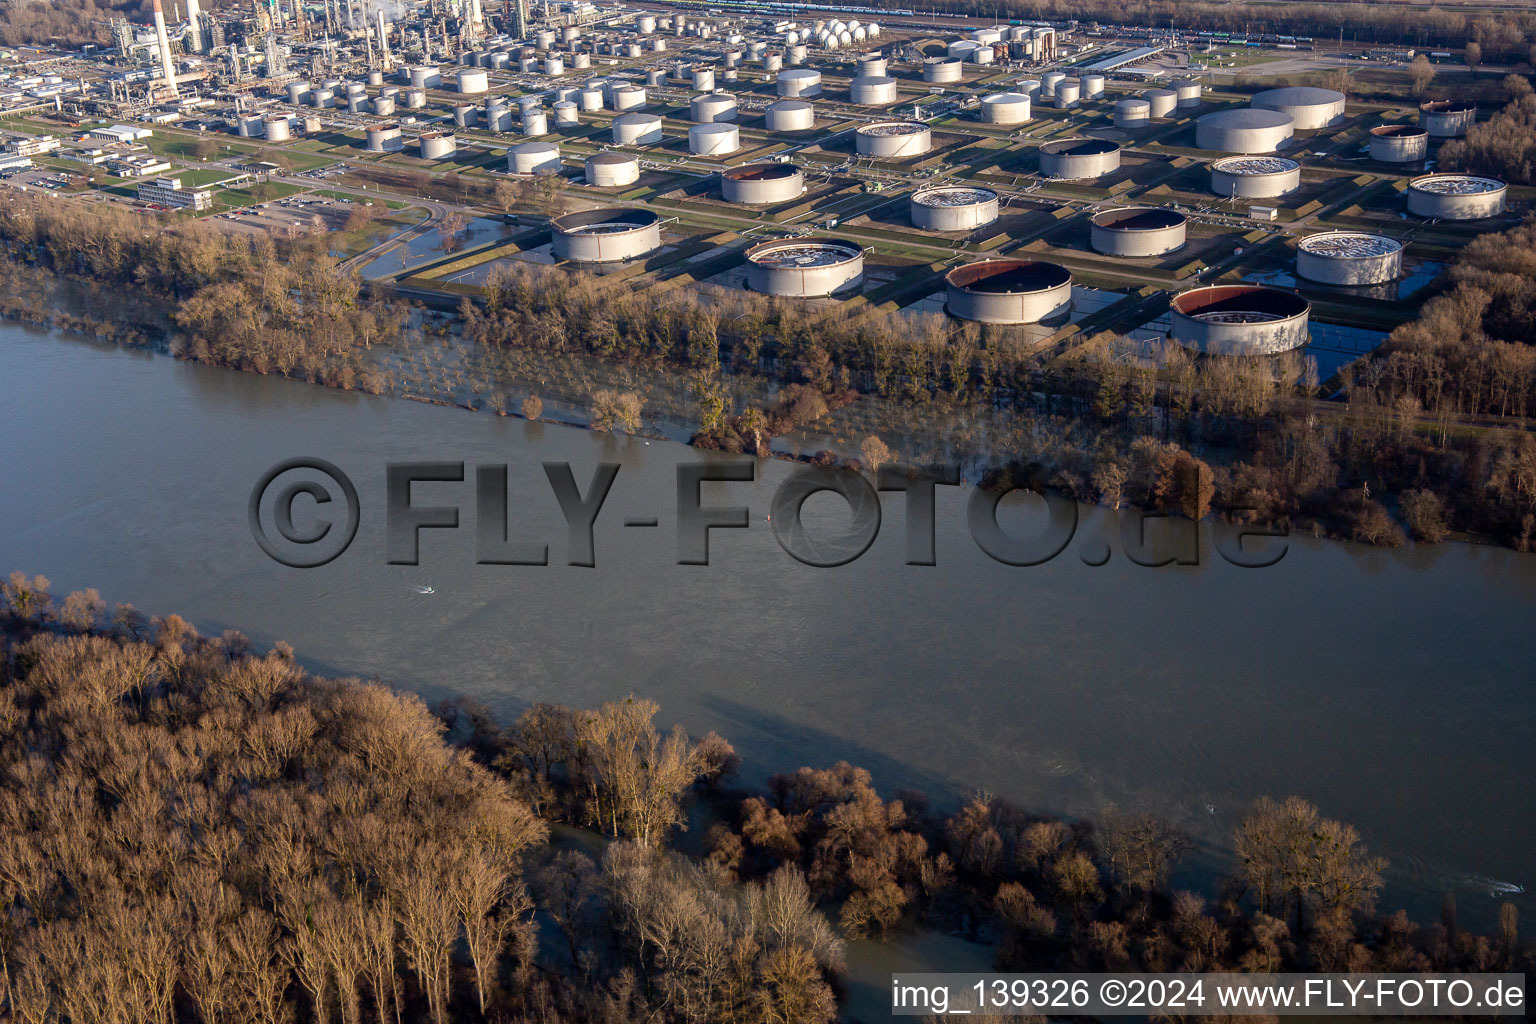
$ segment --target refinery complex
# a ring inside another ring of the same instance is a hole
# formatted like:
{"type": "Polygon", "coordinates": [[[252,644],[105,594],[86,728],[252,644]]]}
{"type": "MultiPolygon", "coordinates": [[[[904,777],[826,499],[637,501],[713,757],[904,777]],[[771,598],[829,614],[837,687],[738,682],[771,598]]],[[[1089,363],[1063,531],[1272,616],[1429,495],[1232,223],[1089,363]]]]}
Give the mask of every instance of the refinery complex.
{"type": "Polygon", "coordinates": [[[623,288],[749,289],[856,316],[935,314],[977,323],[1055,359],[1097,339],[1250,355],[1312,350],[1322,365],[1365,350],[1415,312],[1415,294],[1471,237],[1515,223],[1531,200],[1493,178],[1437,172],[1436,151],[1478,120],[1474,104],[1359,102],[1309,82],[1337,56],[1272,49],[1277,73],[1255,88],[1220,70],[1223,46],[1263,44],[1074,23],[1003,23],[894,10],[776,5],[606,5],[528,0],[265,0],[207,11],[194,0],[155,0],[153,24],[113,23],[113,45],[79,51],[15,50],[3,66],[4,185],[69,201],[114,202],[245,230],[274,229],[258,215],[274,196],[388,204],[400,227],[351,260],[376,287],[450,310],[499,262],[521,260],[593,272],[623,288]],[[458,251],[419,253],[407,245],[454,215],[498,220],[498,231],[458,251]],[[515,213],[497,204],[501,181],[529,183],[515,213]]]}

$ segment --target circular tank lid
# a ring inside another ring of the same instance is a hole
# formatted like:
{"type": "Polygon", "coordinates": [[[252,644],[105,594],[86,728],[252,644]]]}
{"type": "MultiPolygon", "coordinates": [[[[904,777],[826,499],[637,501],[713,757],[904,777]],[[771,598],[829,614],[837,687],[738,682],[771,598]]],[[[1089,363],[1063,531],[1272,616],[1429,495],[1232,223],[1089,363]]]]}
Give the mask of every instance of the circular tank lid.
{"type": "Polygon", "coordinates": [[[1092,217],[1092,223],[1101,228],[1118,231],[1154,231],[1185,224],[1187,219],[1180,213],[1160,207],[1126,207],[1102,212],[1092,217]]]}
{"type": "Polygon", "coordinates": [[[946,186],[919,191],[912,196],[912,202],[922,206],[933,207],[961,207],[984,204],[995,201],[999,198],[996,193],[986,189],[958,186],[946,186]]]}
{"type": "Polygon", "coordinates": [[[901,136],[918,134],[929,130],[926,124],[913,121],[893,121],[891,122],[878,122],[862,126],[857,129],[857,134],[868,136],[901,136]]]}
{"type": "Polygon", "coordinates": [[[768,242],[757,245],[747,251],[746,258],[754,264],[772,269],[802,269],[833,266],[853,260],[862,256],[862,249],[844,243],[832,242],[805,242],[792,241],[768,242]]]}
{"type": "Polygon", "coordinates": [[[1219,285],[1192,289],[1174,296],[1170,307],[1176,312],[1200,321],[1214,323],[1258,323],[1280,321],[1304,315],[1310,311],[1310,304],[1297,294],[1279,289],[1249,285],[1219,285]]]}
{"type": "Polygon", "coordinates": [[[750,181],[777,180],[794,176],[800,172],[797,166],[787,163],[770,163],[768,164],[746,164],[722,172],[722,177],[735,181],[750,181]]]}
{"type": "Polygon", "coordinates": [[[1119,146],[1109,141],[1089,138],[1061,140],[1044,144],[1040,147],[1041,152],[1053,155],[1085,156],[1103,154],[1119,150],[1119,146]]]}
{"type": "Polygon", "coordinates": [[[1296,170],[1301,166],[1297,161],[1282,157],[1262,156],[1239,156],[1220,159],[1211,164],[1213,170],[1237,176],[1257,176],[1288,173],[1296,170]]]}
{"type": "Polygon", "coordinates": [[[1320,233],[1306,237],[1298,244],[1298,249],[1319,257],[1342,260],[1371,258],[1390,255],[1402,251],[1403,245],[1398,241],[1389,237],[1365,232],[1335,231],[1320,233]]]}
{"type": "Polygon", "coordinates": [[[1491,193],[1505,189],[1506,184],[1495,179],[1465,175],[1444,174],[1427,176],[1414,179],[1409,183],[1409,187],[1417,191],[1441,195],[1465,195],[1491,193]]]}
{"type": "Polygon", "coordinates": [[[962,266],[950,271],[945,278],[947,284],[965,291],[989,294],[1025,294],[1049,290],[1071,283],[1071,273],[1065,268],[1047,261],[1005,260],[983,261],[962,266]]]}
{"type": "Polygon", "coordinates": [[[567,214],[553,219],[550,224],[557,232],[570,235],[579,234],[621,233],[647,228],[659,222],[660,216],[650,211],[635,209],[598,209],[567,214]]]}

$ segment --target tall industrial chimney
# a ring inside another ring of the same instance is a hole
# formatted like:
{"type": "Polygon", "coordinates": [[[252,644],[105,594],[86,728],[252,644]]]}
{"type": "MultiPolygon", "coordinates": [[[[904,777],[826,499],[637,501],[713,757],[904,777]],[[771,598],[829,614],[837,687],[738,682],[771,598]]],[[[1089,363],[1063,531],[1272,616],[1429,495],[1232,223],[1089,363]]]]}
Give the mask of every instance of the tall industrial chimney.
{"type": "Polygon", "coordinates": [[[482,9],[481,0],[470,0],[470,25],[472,38],[478,39],[484,35],[485,27],[482,9]]]}
{"type": "Polygon", "coordinates": [[[392,71],[392,66],[388,33],[388,28],[383,9],[379,7],[376,11],[378,32],[382,56],[382,65],[384,72],[392,71]]]}
{"type": "Polygon", "coordinates": [[[191,38],[192,52],[200,54],[204,52],[204,46],[200,21],[200,7],[199,0],[187,0],[187,17],[191,38]]]}
{"type": "Polygon", "coordinates": [[[172,57],[161,0],[153,0],[153,15],[157,41],[161,58],[162,70],[171,94],[180,98],[175,79],[175,69],[172,57]]]}

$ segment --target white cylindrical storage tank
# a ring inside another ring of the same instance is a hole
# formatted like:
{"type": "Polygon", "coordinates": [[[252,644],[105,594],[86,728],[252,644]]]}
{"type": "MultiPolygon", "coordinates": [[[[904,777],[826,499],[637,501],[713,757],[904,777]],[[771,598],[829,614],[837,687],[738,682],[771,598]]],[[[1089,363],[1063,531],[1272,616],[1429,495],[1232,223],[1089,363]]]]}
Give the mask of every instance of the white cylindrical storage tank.
{"type": "Polygon", "coordinates": [[[572,55],[570,66],[575,69],[582,70],[590,69],[591,64],[591,59],[590,54],[583,52],[579,52],[572,55]]]}
{"type": "Polygon", "coordinates": [[[932,143],[931,129],[925,124],[915,121],[888,121],[866,124],[855,130],[856,151],[860,155],[889,159],[904,159],[925,154],[930,151],[932,143]]]}
{"type": "Polygon", "coordinates": [[[439,68],[434,66],[419,66],[409,69],[409,82],[412,87],[421,89],[436,88],[441,87],[441,73],[439,68]]]}
{"type": "Polygon", "coordinates": [[[732,50],[725,53],[723,59],[723,63],[726,68],[735,68],[739,66],[742,58],[742,52],[739,50],[732,50]]]}
{"type": "Polygon", "coordinates": [[[748,288],[763,294],[786,297],[824,297],[862,285],[864,257],[862,248],[852,244],[827,240],[792,240],[766,241],[746,251],[748,288]]]}
{"type": "Polygon", "coordinates": [[[488,72],[483,69],[464,69],[460,71],[457,84],[458,92],[467,95],[475,95],[482,94],[488,91],[489,85],[488,72]]]}
{"type": "Polygon", "coordinates": [[[589,112],[603,109],[604,97],[602,88],[584,88],[579,92],[577,101],[581,110],[589,112]]]}
{"type": "Polygon", "coordinates": [[[1006,29],[990,28],[981,28],[972,30],[970,37],[979,43],[986,44],[996,43],[1002,39],[1006,29]]]}
{"type": "Polygon", "coordinates": [[[506,70],[510,62],[510,55],[504,52],[494,52],[489,55],[486,66],[491,70],[506,70]]]}
{"type": "Polygon", "coordinates": [[[1252,97],[1251,106],[1256,109],[1272,110],[1290,116],[1295,130],[1314,130],[1323,128],[1335,123],[1344,116],[1346,101],[1344,94],[1333,90],[1311,87],[1285,87],[1260,92],[1252,97]]]}
{"type": "Polygon", "coordinates": [[[736,97],[727,93],[713,93],[694,97],[690,102],[690,119],[699,123],[724,122],[737,120],[738,113],[736,97]]]}
{"type": "Polygon", "coordinates": [[[1424,128],[1397,124],[1379,126],[1372,129],[1369,145],[1369,156],[1375,160],[1390,163],[1412,163],[1424,161],[1427,156],[1428,134],[1424,128]]]}
{"type": "Polygon", "coordinates": [[[419,142],[421,159],[440,160],[446,159],[454,155],[456,151],[456,138],[453,133],[442,131],[432,131],[422,135],[419,142]]]}
{"type": "Polygon", "coordinates": [[[383,74],[379,71],[369,71],[367,78],[367,84],[370,86],[383,86],[383,74]]]}
{"type": "Polygon", "coordinates": [[[303,129],[306,135],[314,136],[319,134],[322,130],[321,120],[318,117],[311,115],[305,118],[303,124],[303,129]]]}
{"type": "Polygon", "coordinates": [[[287,100],[291,105],[300,105],[311,92],[311,84],[306,81],[294,81],[286,85],[287,100]]]}
{"type": "Polygon", "coordinates": [[[394,152],[404,151],[404,143],[400,125],[395,123],[383,123],[369,126],[366,131],[366,151],[377,153],[394,152]]]}
{"type": "Polygon", "coordinates": [[[352,94],[347,96],[346,101],[348,114],[359,114],[364,112],[364,108],[369,105],[366,95],[362,94],[352,94]]]}
{"type": "Polygon", "coordinates": [[[424,90],[412,88],[408,90],[404,93],[405,99],[405,106],[409,109],[419,109],[424,107],[426,103],[426,94],[424,90]]]}
{"type": "Polygon", "coordinates": [[[637,29],[641,34],[648,35],[656,31],[656,17],[649,15],[643,15],[637,19],[637,29]]]}
{"type": "Polygon", "coordinates": [[[1189,78],[1174,80],[1169,86],[1175,91],[1177,108],[1186,110],[1199,108],[1202,104],[1203,85],[1199,80],[1189,78]]]}
{"type": "Polygon", "coordinates": [[[554,90],[553,97],[556,102],[577,102],[580,90],[579,88],[572,86],[563,86],[554,90]]]}
{"type": "Polygon", "coordinates": [[[774,52],[763,54],[762,61],[764,70],[768,72],[776,72],[782,69],[783,63],[782,53],[774,52]]]}
{"type": "Polygon", "coordinates": [[[1211,191],[1222,198],[1275,198],[1289,193],[1300,187],[1301,179],[1300,163],[1291,159],[1273,156],[1243,156],[1225,158],[1214,162],[1211,167],[1211,191]]]}
{"type": "Polygon", "coordinates": [[[1064,267],[1049,262],[998,258],[969,264],[950,270],[945,276],[947,312],[958,318],[983,323],[1011,325],[1035,323],[1070,313],[1072,302],[1072,276],[1064,267]]]}
{"type": "Polygon", "coordinates": [[[587,158],[584,164],[584,174],[587,184],[596,187],[618,187],[630,185],[638,181],[640,171],[638,159],[631,155],[615,153],[599,153],[587,158]]]}
{"type": "Polygon", "coordinates": [[[473,127],[478,119],[478,108],[468,104],[461,104],[454,107],[453,116],[456,127],[473,127]]]}
{"type": "Polygon", "coordinates": [[[888,59],[876,53],[862,55],[858,58],[856,77],[866,77],[871,78],[886,77],[888,73],[888,59]]]}
{"type": "Polygon", "coordinates": [[[269,142],[279,142],[288,141],[291,137],[291,126],[288,117],[284,116],[269,116],[263,120],[264,138],[269,142]]]}
{"type": "Polygon", "coordinates": [[[765,127],[771,131],[802,131],[811,130],[814,126],[814,108],[810,102],[801,100],[782,100],[769,105],[765,112],[765,127]]]}
{"type": "Polygon", "coordinates": [[[996,53],[995,49],[990,46],[983,45],[976,48],[971,54],[969,58],[971,62],[981,65],[991,64],[995,61],[996,53]]]}
{"type": "Polygon", "coordinates": [[[553,47],[557,38],[556,31],[549,29],[540,29],[535,34],[535,44],[538,49],[543,50],[547,50],[553,47]]]}
{"type": "Polygon", "coordinates": [[[635,86],[624,86],[614,90],[612,96],[612,106],[615,111],[632,111],[644,106],[646,101],[646,93],[643,87],[635,86]]]}
{"type": "Polygon", "coordinates": [[[1141,98],[1148,102],[1151,116],[1155,118],[1165,118],[1173,114],[1177,106],[1177,93],[1168,89],[1148,89],[1141,94],[1141,98]]]}
{"type": "Polygon", "coordinates": [[[887,77],[876,78],[856,78],[852,80],[850,88],[850,102],[859,105],[882,105],[896,102],[898,96],[896,79],[887,77]]]}
{"type": "Polygon", "coordinates": [[[317,108],[323,109],[332,107],[335,102],[334,90],[322,87],[311,92],[308,97],[310,102],[317,108]]]}
{"type": "Polygon", "coordinates": [[[1127,98],[1115,102],[1113,121],[1117,128],[1133,130],[1148,127],[1150,120],[1150,103],[1144,99],[1127,98]]]}
{"type": "Polygon", "coordinates": [[[1278,289],[1249,285],[1217,285],[1191,289],[1175,296],[1170,303],[1171,338],[1178,343],[1205,353],[1250,356],[1272,355],[1303,347],[1310,342],[1309,320],[1310,304],[1299,295],[1278,289]]]}
{"type": "Polygon", "coordinates": [[[568,46],[576,41],[580,35],[580,27],[573,25],[565,25],[560,30],[560,39],[562,43],[568,46]]]}
{"type": "Polygon", "coordinates": [[[372,104],[372,110],[375,115],[381,117],[389,117],[395,112],[395,104],[394,99],[382,96],[378,96],[373,99],[372,104]]]}
{"type": "Polygon", "coordinates": [[[1205,115],[1196,122],[1196,145],[1201,149],[1247,154],[1272,153],[1294,135],[1294,124],[1290,116],[1279,112],[1256,108],[1252,109],[1230,109],[1205,115]]]}
{"type": "Polygon", "coordinates": [[[512,148],[508,153],[508,169],[510,173],[522,174],[559,173],[561,164],[558,147],[554,144],[546,142],[528,142],[512,148]]]}
{"type": "Polygon", "coordinates": [[[1059,109],[1068,109],[1078,105],[1081,93],[1081,88],[1078,80],[1068,78],[1057,84],[1055,95],[1055,106],[1059,109]]]}
{"type": "Polygon", "coordinates": [[[1040,173],[1046,177],[1064,180],[1082,180],[1096,178],[1118,169],[1120,165],[1121,151],[1118,145],[1104,140],[1089,138],[1075,138],[1047,143],[1038,147],[1040,173]]]}
{"type": "Polygon", "coordinates": [[[614,143],[626,145],[648,145],[659,144],[663,137],[662,118],[657,115],[632,112],[618,115],[611,123],[612,139],[614,143]]]}
{"type": "Polygon", "coordinates": [[[793,69],[779,72],[776,80],[777,94],[782,97],[813,97],[821,95],[822,87],[822,76],[820,72],[807,69],[793,69]]]}
{"type": "Polygon", "coordinates": [[[665,72],[660,69],[653,69],[647,72],[646,84],[648,88],[661,88],[665,86],[665,72]]]}
{"type": "Polygon", "coordinates": [[[1296,265],[1298,276],[1321,283],[1344,286],[1365,286],[1382,284],[1396,280],[1401,272],[1403,245],[1396,240],[1382,235],[1352,231],[1329,231],[1305,237],[1298,243],[1296,265]]]}
{"type": "Polygon", "coordinates": [[[1055,97],[1057,86],[1068,77],[1062,71],[1048,71],[1041,78],[1042,85],[1041,94],[1046,97],[1051,98],[1055,97]]]}
{"type": "Polygon", "coordinates": [[[786,55],[791,64],[797,65],[803,64],[807,57],[808,49],[806,45],[802,43],[792,44],[787,46],[786,55]]]}
{"type": "Polygon", "coordinates": [[[1032,101],[1034,101],[1041,96],[1041,82],[1036,79],[1024,79],[1019,82],[1015,91],[1031,97],[1032,101]]]}
{"type": "Polygon", "coordinates": [[[519,73],[524,74],[532,74],[536,73],[538,63],[537,58],[530,56],[520,57],[518,63],[519,73]]]}
{"type": "Polygon", "coordinates": [[[715,74],[712,68],[696,68],[691,73],[693,90],[697,91],[708,92],[715,88],[715,74]]]}
{"type": "Polygon", "coordinates": [[[512,114],[510,108],[503,104],[499,104],[492,106],[488,106],[484,112],[484,119],[487,129],[494,132],[503,132],[510,131],[512,127],[512,114]]]}
{"type": "Polygon", "coordinates": [[[522,115],[522,134],[526,136],[542,136],[549,133],[547,115],[541,110],[525,110],[522,115]]]}
{"type": "Polygon", "coordinates": [[[600,209],[567,214],[551,220],[552,248],[557,258],[578,262],[601,263],[618,262],[641,257],[661,247],[660,217],[651,211],[635,209],[600,209]]]}
{"type": "Polygon", "coordinates": [[[1101,212],[1092,217],[1090,223],[1090,241],[1093,249],[1101,254],[1130,257],[1145,257],[1158,256],[1178,250],[1186,244],[1187,220],[1181,213],[1158,207],[1125,207],[1101,212]]]}
{"type": "Polygon", "coordinates": [[[237,132],[239,136],[244,138],[261,137],[265,134],[264,119],[259,115],[240,115],[237,124],[237,132]]]}
{"type": "Polygon", "coordinates": [[[1419,108],[1419,124],[1432,138],[1447,138],[1464,136],[1469,128],[1476,122],[1477,108],[1474,102],[1451,100],[1441,100],[1422,104],[1419,108]]]}
{"type": "Polygon", "coordinates": [[[1496,216],[1504,211],[1507,191],[1506,184],[1493,178],[1456,174],[1431,174],[1412,179],[1407,190],[1407,207],[1409,212],[1424,218],[1446,220],[1476,220],[1496,216]]]}
{"type": "Polygon", "coordinates": [[[689,152],[693,155],[720,156],[736,152],[740,147],[739,129],[737,125],[723,122],[694,124],[688,130],[689,152]]]}
{"type": "Polygon", "coordinates": [[[398,100],[402,91],[398,86],[387,86],[379,91],[378,95],[382,97],[394,100],[398,100]]]}
{"type": "Polygon", "coordinates": [[[973,230],[996,220],[999,214],[998,194],[987,189],[959,186],[940,186],[917,190],[909,201],[909,213],[913,226],[924,230],[948,232],[973,230]]]}
{"type": "Polygon", "coordinates": [[[722,197],[729,202],[750,205],[769,205],[792,201],[801,196],[805,190],[804,172],[790,163],[763,163],[742,165],[722,172],[722,197]]]}
{"type": "Polygon", "coordinates": [[[996,124],[1019,124],[1027,122],[1031,119],[1031,98],[1025,93],[999,93],[983,97],[980,103],[980,116],[984,122],[996,124]]]}
{"type": "Polygon", "coordinates": [[[924,81],[928,83],[949,83],[961,81],[963,77],[963,65],[960,60],[949,58],[930,58],[924,61],[922,72],[924,81]]]}
{"type": "Polygon", "coordinates": [[[544,65],[544,74],[549,77],[557,77],[564,74],[565,70],[563,58],[552,55],[545,58],[544,65]]]}
{"type": "Polygon", "coordinates": [[[951,59],[966,60],[970,59],[974,51],[979,48],[980,44],[973,40],[957,40],[946,45],[946,56],[951,59]]]}
{"type": "Polygon", "coordinates": [[[1104,96],[1105,86],[1105,77],[1101,74],[1085,74],[1080,77],[1081,95],[1083,99],[1096,99],[1104,96]]]}
{"type": "Polygon", "coordinates": [[[578,104],[570,101],[559,101],[552,105],[555,116],[555,122],[557,126],[572,126],[580,124],[578,104]]]}

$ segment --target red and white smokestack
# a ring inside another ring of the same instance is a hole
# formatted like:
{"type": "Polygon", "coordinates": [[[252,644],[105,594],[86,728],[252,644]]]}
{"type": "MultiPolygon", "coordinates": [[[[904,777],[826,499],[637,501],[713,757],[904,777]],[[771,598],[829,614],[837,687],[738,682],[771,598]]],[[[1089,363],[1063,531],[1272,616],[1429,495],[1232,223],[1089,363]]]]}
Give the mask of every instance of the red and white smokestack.
{"type": "Polygon", "coordinates": [[[179,97],[175,76],[175,72],[162,4],[161,0],[153,0],[153,15],[157,41],[161,59],[163,76],[172,95],[179,97]]]}

